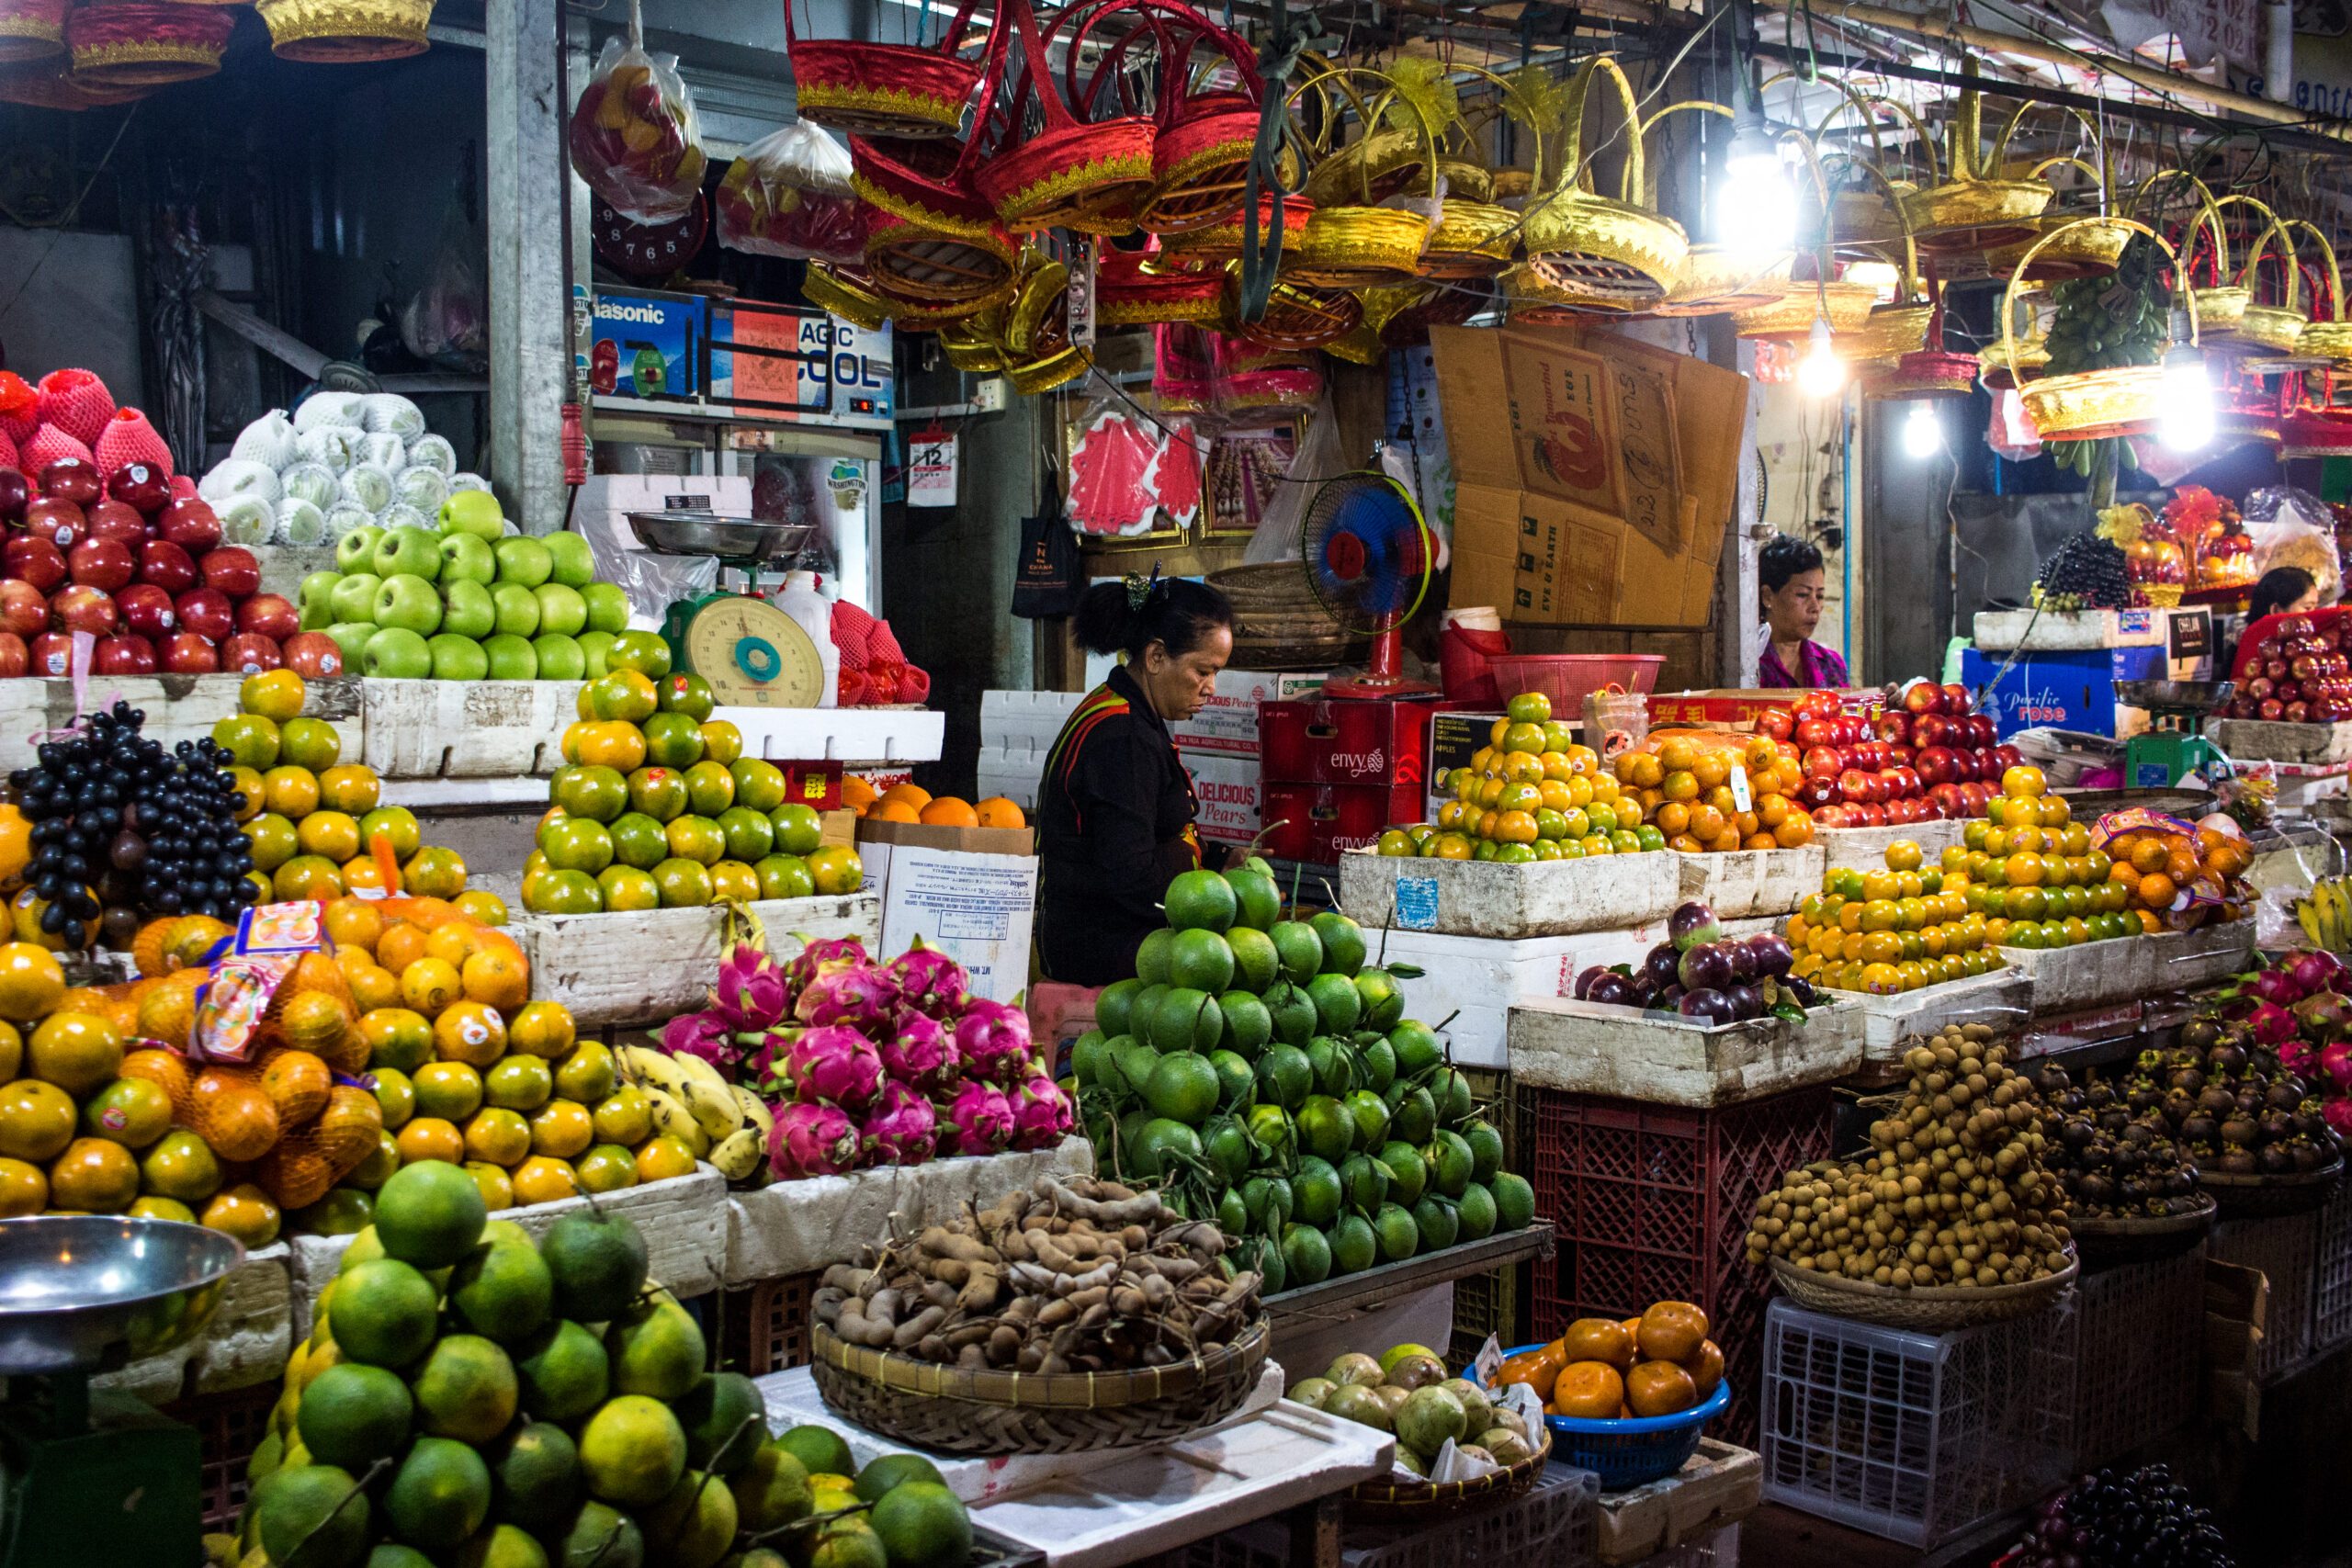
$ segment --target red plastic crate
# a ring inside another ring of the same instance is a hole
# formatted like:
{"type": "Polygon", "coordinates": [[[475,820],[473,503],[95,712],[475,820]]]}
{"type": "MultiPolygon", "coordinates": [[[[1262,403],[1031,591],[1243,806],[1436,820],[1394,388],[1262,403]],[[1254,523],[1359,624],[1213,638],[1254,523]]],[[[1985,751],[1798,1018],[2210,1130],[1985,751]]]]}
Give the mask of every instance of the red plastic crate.
{"type": "Polygon", "coordinates": [[[1342,851],[1372,846],[1386,828],[1418,822],[1424,818],[1422,786],[1417,783],[1391,784],[1340,784],[1300,783],[1261,783],[1260,818],[1263,825],[1262,852],[1270,857],[1324,865],[1335,865],[1342,851]]]}
{"type": "Polygon", "coordinates": [[[811,1301],[820,1275],[808,1273],[757,1281],[748,1286],[725,1292],[720,1302],[721,1342],[716,1354],[720,1368],[755,1377],[808,1364],[810,1358],[809,1326],[811,1301]]]}
{"type": "Polygon", "coordinates": [[[1560,1244],[1552,1268],[1535,1267],[1528,1316],[1534,1335],[1548,1341],[1578,1316],[1629,1317],[1662,1299],[1694,1301],[1709,1314],[1736,1394],[1718,1436],[1744,1444],[1753,1438],[1765,1313],[1772,1293],[1767,1271],[1747,1266],[1744,1239],[1758,1200],[1791,1170],[1831,1153],[1833,1100],[1825,1085],[1707,1111],[1521,1086],[1517,1089],[1521,1123],[1520,1156],[1534,1188],[1536,1211],[1553,1215],[1560,1244]]]}
{"type": "Polygon", "coordinates": [[[1431,703],[1376,700],[1315,700],[1262,703],[1259,711],[1261,772],[1263,781],[1291,783],[1420,784],[1426,782],[1431,703]]]}
{"type": "Polygon", "coordinates": [[[196,1428],[199,1445],[199,1483],[204,1529],[219,1532],[234,1531],[247,1495],[247,1464],[267,1430],[269,1416],[282,1393],[281,1382],[272,1382],[254,1386],[198,1396],[164,1406],[164,1413],[196,1428]]]}

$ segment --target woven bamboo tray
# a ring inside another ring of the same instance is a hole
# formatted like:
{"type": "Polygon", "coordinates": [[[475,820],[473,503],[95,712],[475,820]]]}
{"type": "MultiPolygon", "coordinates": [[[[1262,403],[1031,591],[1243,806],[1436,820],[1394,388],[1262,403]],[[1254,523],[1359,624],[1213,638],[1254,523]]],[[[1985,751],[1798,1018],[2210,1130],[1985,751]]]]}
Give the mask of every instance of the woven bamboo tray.
{"type": "Polygon", "coordinates": [[[2345,1168],[2341,1156],[2335,1162],[2315,1171],[2274,1175],[2241,1175],[2215,1172],[2199,1168],[2199,1186],[2215,1199],[2221,1218],[2265,1218],[2299,1214],[2321,1207],[2334,1192],[2345,1168]]]}
{"type": "Polygon", "coordinates": [[[1246,1402],[1267,1354],[1272,1335],[1262,1317],[1237,1340],[1202,1357],[1167,1366],[1106,1373],[1027,1374],[991,1370],[974,1371],[844,1343],[822,1322],[811,1325],[812,1375],[824,1402],[858,1427],[938,1451],[970,1454],[1063,1453],[1166,1442],[1226,1417],[1246,1402]]]}
{"type": "Polygon", "coordinates": [[[2029,1315],[2053,1303],[2077,1279],[2081,1264],[2071,1257],[2065,1268],[2045,1278],[2016,1285],[1984,1288],[1932,1287],[1904,1290],[1803,1269],[1778,1257],[1769,1259],[1775,1281],[1785,1294],[1808,1310],[1901,1329],[1939,1333],[2029,1315]]]}
{"type": "Polygon", "coordinates": [[[2199,1192],[2197,1206],[2187,1213],[2159,1217],[2143,1215],[2128,1217],[2070,1215],[2067,1225],[2084,1266],[2102,1268],[2164,1260],[2191,1250],[2208,1235],[2219,1207],[2210,1193],[2199,1192]]]}
{"type": "Polygon", "coordinates": [[[1541,1433],[1542,1447],[1531,1458],[1472,1479],[1444,1483],[1385,1477],[1358,1483],[1347,1495],[1350,1516],[1358,1521],[1386,1523],[1427,1523],[1493,1506],[1524,1495],[1542,1474],[1554,1447],[1548,1428],[1541,1433]]]}

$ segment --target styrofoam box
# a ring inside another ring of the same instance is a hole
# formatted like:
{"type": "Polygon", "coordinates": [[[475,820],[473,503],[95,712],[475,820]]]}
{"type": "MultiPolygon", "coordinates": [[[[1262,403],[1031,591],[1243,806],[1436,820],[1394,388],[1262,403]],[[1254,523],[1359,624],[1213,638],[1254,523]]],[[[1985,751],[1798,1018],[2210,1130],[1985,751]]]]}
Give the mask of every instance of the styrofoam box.
{"type": "Polygon", "coordinates": [[[981,799],[1000,795],[1012,800],[1025,810],[1034,813],[1042,784],[1045,751],[991,750],[984,745],[978,756],[976,796],[981,799]]]}
{"type": "Polygon", "coordinates": [[[1549,936],[1512,940],[1390,930],[1370,938],[1383,963],[1418,965],[1425,973],[1405,983],[1411,1014],[1432,1025],[1453,1014],[1446,1032],[1455,1064],[1498,1069],[1509,1066],[1507,1037],[1510,1010],[1518,1002],[1567,996],[1577,972],[1589,960],[1579,957],[1586,941],[1575,936],[1549,936]]]}
{"type": "Polygon", "coordinates": [[[1679,888],[1682,900],[1705,902],[1721,919],[1792,914],[1804,897],[1820,891],[1826,852],[1815,844],[1792,849],[1750,850],[1690,854],[1674,852],[1679,865],[1679,888]]]}
{"type": "Polygon", "coordinates": [[[1770,1017],[1712,1027],[1683,1018],[1568,998],[1517,1001],[1510,1010],[1509,1063],[1514,1082],[1545,1089],[1702,1109],[1738,1103],[1845,1077],[1859,1069],[1862,1060],[1862,1010],[1854,1000],[1833,1000],[1813,1010],[1803,1023],[1770,1017]]]}
{"type": "Polygon", "coordinates": [[[1227,669],[1219,671],[1214,696],[1195,716],[1169,727],[1178,747],[1186,750],[1221,752],[1255,757],[1260,750],[1257,710],[1260,703],[1295,699],[1321,691],[1325,674],[1227,669]]]}
{"type": "Polygon", "coordinates": [[[1367,851],[1344,853],[1340,864],[1341,899],[1346,911],[1366,925],[1464,935],[1513,938],[1617,930],[1665,918],[1681,900],[1678,856],[1659,852],[1521,864],[1381,856],[1367,851]]]}
{"type": "Polygon", "coordinates": [[[1081,692],[984,691],[980,715],[980,743],[984,754],[990,751],[1009,753],[1035,752],[1040,764],[1068,718],[1086,695],[1081,692]]]}
{"type": "Polygon", "coordinates": [[[2023,609],[1979,612],[1973,618],[1973,641],[1979,649],[1992,652],[2018,649],[2057,651],[2160,646],[2165,642],[2169,621],[2162,612],[2152,609],[2099,610],[2069,612],[2023,609]]]}
{"type": "Polygon", "coordinates": [[[1256,838],[1261,827],[1259,758],[1253,750],[1246,754],[1190,750],[1182,754],[1199,805],[1194,827],[1202,839],[1245,845],[1256,838]]]}
{"type": "Polygon", "coordinates": [[[2003,947],[1998,951],[2004,962],[2032,980],[2031,1006],[2036,1016],[2052,1016],[2129,1000],[2147,994],[2154,987],[2154,954],[2148,936],[2141,935],[2081,943],[2071,947],[2031,950],[2003,947]]]}
{"type": "Polygon", "coordinates": [[[1884,869],[1885,850],[1894,842],[1906,840],[1918,844],[1926,865],[1937,864],[1944,849],[1961,844],[1964,824],[1962,820],[1937,820],[1878,828],[1822,829],[1817,831],[1815,841],[1825,852],[1825,869],[1854,868],[1866,871],[1884,869]]]}
{"type": "Polygon", "coordinates": [[[2256,922],[2252,917],[2235,921],[2211,924],[2184,932],[2160,932],[2143,937],[2149,950],[2151,991],[2162,992],[2205,985],[2251,967],[2256,942],[2256,922]]]}
{"type": "Polygon", "coordinates": [[[2033,985],[2030,976],[2007,968],[1961,980],[1945,982],[1898,995],[1860,998],[1864,1016],[1864,1060],[1890,1063],[1898,1059],[1904,1040],[1916,1036],[1926,1038],[1952,1024],[1984,1023],[1997,1030],[2014,1030],[2024,1023],[2033,1009],[2033,985]]]}

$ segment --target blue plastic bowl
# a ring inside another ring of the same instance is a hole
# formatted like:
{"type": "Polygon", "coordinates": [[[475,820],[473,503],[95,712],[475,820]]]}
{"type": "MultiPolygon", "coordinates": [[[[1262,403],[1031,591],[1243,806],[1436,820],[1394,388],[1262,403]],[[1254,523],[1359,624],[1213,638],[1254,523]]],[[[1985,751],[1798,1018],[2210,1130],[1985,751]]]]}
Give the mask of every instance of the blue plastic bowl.
{"type": "MultiPolygon", "coordinates": [[[[1594,1472],[1603,1491],[1618,1491],[1638,1486],[1677,1472],[1694,1453],[1706,1423],[1727,1406],[1732,1393],[1726,1378],[1697,1406],[1670,1416],[1603,1419],[1545,1415],[1545,1423],[1555,1438],[1551,1460],[1594,1472]]],[[[1511,1356],[1542,1348],[1541,1344],[1529,1344],[1506,1352],[1511,1356]]]]}

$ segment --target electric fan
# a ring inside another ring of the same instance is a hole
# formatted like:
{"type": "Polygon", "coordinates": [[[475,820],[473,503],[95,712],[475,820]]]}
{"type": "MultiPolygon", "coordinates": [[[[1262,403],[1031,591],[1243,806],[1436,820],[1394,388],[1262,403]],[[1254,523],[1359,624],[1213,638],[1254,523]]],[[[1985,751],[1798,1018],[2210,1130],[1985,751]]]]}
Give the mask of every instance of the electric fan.
{"type": "Polygon", "coordinates": [[[1301,553],[1313,593],[1326,611],[1349,632],[1374,637],[1368,669],[1362,676],[1328,682],[1324,695],[1347,698],[1394,698],[1430,694],[1438,688],[1402,676],[1401,626],[1422,601],[1432,573],[1435,551],[1428,525],[1408,492],[1384,473],[1363,469],[1323,482],[1309,502],[1302,519],[1301,553]]]}

